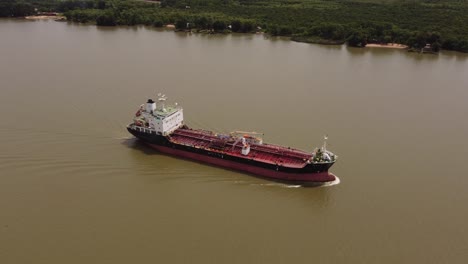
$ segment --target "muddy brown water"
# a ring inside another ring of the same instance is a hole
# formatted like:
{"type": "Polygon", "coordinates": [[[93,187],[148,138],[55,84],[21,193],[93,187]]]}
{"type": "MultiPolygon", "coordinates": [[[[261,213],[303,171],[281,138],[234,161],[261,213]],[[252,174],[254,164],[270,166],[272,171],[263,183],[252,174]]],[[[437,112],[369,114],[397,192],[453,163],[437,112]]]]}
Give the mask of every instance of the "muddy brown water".
{"type": "Polygon", "coordinates": [[[303,44],[259,35],[191,35],[140,27],[103,28],[50,21],[0,20],[0,262],[5,264],[34,263],[465,263],[468,256],[468,120],[468,55],[446,52],[437,55],[424,55],[386,49],[361,49],[303,44]],[[329,149],[338,154],[340,159],[331,170],[342,182],[331,187],[307,188],[280,184],[247,175],[161,155],[132,138],[124,129],[139,105],[160,91],[183,106],[187,123],[191,126],[225,132],[239,129],[265,132],[265,141],[310,150],[319,145],[324,134],[329,134],[329,149]]]}

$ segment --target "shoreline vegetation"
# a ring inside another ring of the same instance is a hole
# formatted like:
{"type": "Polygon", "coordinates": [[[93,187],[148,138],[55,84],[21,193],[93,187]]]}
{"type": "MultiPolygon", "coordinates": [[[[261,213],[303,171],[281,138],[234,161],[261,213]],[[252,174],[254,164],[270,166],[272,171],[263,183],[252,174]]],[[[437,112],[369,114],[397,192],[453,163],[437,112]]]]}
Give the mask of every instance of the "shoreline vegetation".
{"type": "MultiPolygon", "coordinates": [[[[391,1],[381,0],[163,0],[159,1],[143,0],[0,0],[0,17],[25,17],[29,19],[44,19],[61,14],[69,21],[83,23],[94,23],[99,26],[142,25],[173,28],[177,31],[204,33],[265,33],[274,36],[289,37],[292,41],[330,45],[345,45],[357,47],[405,49],[418,52],[436,53],[441,49],[468,52],[468,0],[395,0],[391,1]]],[[[53,17],[58,21],[65,18],[53,17]]]]}

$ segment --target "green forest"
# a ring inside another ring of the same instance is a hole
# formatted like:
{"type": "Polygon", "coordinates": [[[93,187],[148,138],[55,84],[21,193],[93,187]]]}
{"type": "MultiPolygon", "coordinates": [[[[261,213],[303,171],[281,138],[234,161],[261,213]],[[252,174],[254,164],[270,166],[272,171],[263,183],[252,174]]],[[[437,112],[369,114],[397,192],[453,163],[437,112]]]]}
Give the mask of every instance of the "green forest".
{"type": "Polygon", "coordinates": [[[174,24],[177,30],[185,30],[214,33],[239,32],[246,33],[261,31],[276,36],[287,36],[296,41],[325,44],[347,44],[351,46],[362,47],[369,43],[399,43],[418,49],[430,43],[435,52],[441,49],[468,52],[468,0],[462,0],[167,0],[157,1],[115,0],[71,0],[67,1],[53,0],[26,0],[20,1],[0,0],[0,16],[6,17],[31,15],[38,11],[51,11],[64,13],[68,20],[83,23],[95,23],[100,26],[133,25],[148,25],[159,27],[169,24],[174,24]]]}

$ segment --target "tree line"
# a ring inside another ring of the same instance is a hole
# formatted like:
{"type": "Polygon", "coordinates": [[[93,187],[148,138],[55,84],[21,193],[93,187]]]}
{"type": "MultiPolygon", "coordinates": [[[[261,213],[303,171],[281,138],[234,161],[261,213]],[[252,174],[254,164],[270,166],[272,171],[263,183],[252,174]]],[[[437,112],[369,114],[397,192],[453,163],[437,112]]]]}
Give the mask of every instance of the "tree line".
{"type": "Polygon", "coordinates": [[[201,30],[213,32],[254,32],[260,30],[276,36],[288,36],[297,41],[327,44],[341,44],[346,43],[351,46],[363,47],[368,43],[398,43],[405,44],[413,48],[421,48],[430,43],[434,50],[443,49],[468,52],[468,2],[463,0],[396,0],[392,1],[374,0],[162,0],[159,4],[128,0],[69,0],[65,1],[53,0],[26,0],[22,1],[0,0],[0,16],[15,16],[30,12],[30,7],[48,8],[63,13],[71,21],[86,23],[95,23],[102,26],[129,25],[151,25],[159,27],[168,24],[174,24],[178,30],[201,30]],[[4,3],[16,4],[15,15],[10,11],[4,12],[4,3]]]}

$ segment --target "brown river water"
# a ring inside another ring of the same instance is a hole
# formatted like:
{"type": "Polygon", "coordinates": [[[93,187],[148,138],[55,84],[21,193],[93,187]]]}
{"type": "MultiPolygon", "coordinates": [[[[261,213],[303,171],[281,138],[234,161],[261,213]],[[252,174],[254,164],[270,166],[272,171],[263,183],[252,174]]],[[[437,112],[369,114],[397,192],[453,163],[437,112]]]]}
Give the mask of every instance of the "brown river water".
{"type": "Polygon", "coordinates": [[[141,27],[106,28],[49,21],[0,20],[0,264],[36,263],[400,263],[466,263],[468,256],[468,63],[467,54],[446,52],[436,55],[423,55],[388,49],[356,49],[343,46],[320,46],[269,38],[263,35],[192,35],[141,27]],[[342,181],[334,186],[311,188],[277,183],[236,172],[161,155],[131,137],[125,128],[140,104],[160,91],[184,107],[186,122],[190,126],[224,132],[238,129],[265,132],[264,141],[309,150],[320,145],[324,134],[329,134],[328,147],[340,157],[331,170],[342,181]]]}

